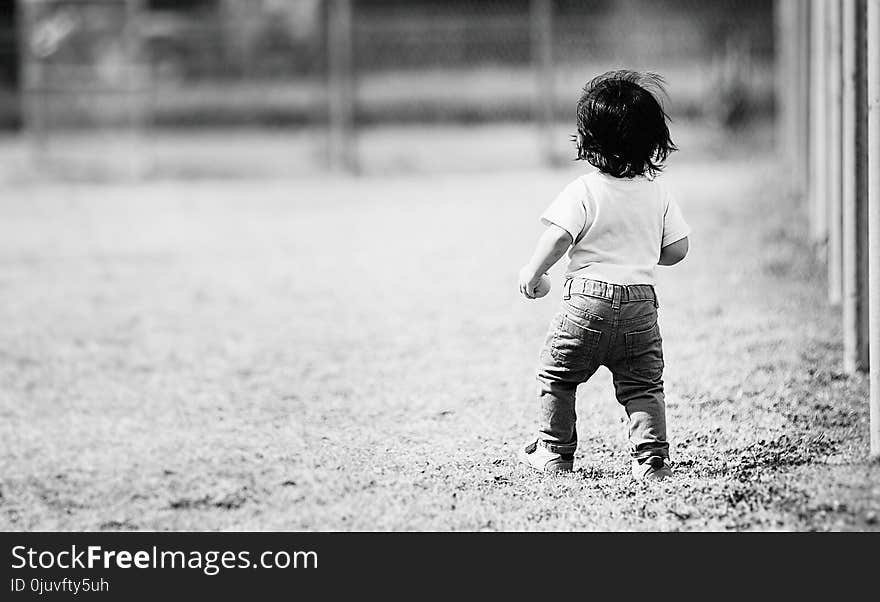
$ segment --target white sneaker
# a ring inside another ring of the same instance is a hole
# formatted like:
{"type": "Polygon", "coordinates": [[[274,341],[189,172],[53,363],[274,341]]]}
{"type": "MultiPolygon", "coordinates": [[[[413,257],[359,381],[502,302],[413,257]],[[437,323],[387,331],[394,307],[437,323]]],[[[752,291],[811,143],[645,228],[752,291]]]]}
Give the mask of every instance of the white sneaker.
{"type": "Polygon", "coordinates": [[[570,472],[573,468],[573,453],[566,453],[562,454],[551,451],[536,441],[529,444],[519,451],[518,458],[521,462],[532,468],[541,472],[549,473],[562,472],[570,472]]]}

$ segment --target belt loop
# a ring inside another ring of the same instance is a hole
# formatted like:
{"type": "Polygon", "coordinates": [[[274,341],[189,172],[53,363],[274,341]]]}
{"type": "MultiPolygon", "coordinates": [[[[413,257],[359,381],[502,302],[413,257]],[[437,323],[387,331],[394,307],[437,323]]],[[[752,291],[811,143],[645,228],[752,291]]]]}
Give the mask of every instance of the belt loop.
{"type": "Polygon", "coordinates": [[[621,306],[621,298],[625,289],[621,286],[610,285],[612,290],[612,310],[619,310],[621,306]]]}
{"type": "Polygon", "coordinates": [[[570,292],[572,282],[572,278],[566,278],[565,282],[563,285],[563,290],[564,294],[563,299],[565,300],[569,300],[571,295],[570,292]]]}

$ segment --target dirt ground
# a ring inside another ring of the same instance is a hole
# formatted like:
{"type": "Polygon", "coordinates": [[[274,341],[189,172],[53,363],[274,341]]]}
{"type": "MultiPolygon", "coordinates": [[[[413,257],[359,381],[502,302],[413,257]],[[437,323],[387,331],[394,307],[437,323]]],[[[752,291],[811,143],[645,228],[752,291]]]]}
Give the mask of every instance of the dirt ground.
{"type": "Polygon", "coordinates": [[[0,187],[0,529],[22,530],[880,530],[880,464],[867,462],[867,379],[842,374],[838,310],[827,305],[823,276],[807,242],[803,207],[781,189],[768,148],[719,155],[684,150],[672,159],[666,178],[693,228],[690,256],[680,266],[658,269],[670,432],[676,478],[657,484],[630,481],[623,415],[603,370],[579,391],[579,448],[573,475],[542,478],[517,465],[513,456],[535,427],[534,373],[539,347],[559,298],[560,264],[549,297],[528,302],[517,295],[515,276],[541,230],[536,215],[582,167],[534,169],[284,178],[168,180],[129,184],[43,183],[27,178],[0,187]]]}

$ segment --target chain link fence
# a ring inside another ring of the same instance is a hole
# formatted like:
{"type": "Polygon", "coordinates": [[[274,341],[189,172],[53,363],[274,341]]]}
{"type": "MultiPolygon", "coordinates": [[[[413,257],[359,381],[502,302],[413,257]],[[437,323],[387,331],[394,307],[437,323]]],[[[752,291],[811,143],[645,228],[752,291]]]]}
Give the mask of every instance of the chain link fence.
{"type": "Polygon", "coordinates": [[[85,174],[88,170],[134,172],[142,154],[139,138],[144,129],[146,114],[145,98],[149,91],[147,59],[141,47],[139,4],[133,1],[103,0],[21,0],[18,6],[21,118],[36,160],[45,167],[70,167],[85,174]]]}
{"type": "MultiPolygon", "coordinates": [[[[370,134],[381,127],[424,126],[454,128],[485,124],[539,125],[526,143],[542,150],[533,159],[549,159],[561,152],[554,126],[569,123],[580,86],[599,72],[622,66],[659,71],[669,80],[675,116],[708,118],[729,128],[773,109],[773,2],[769,0],[669,0],[662,2],[643,0],[409,0],[18,0],[14,32],[0,33],[0,52],[4,40],[17,39],[21,77],[6,79],[5,90],[20,88],[21,120],[35,144],[37,162],[46,162],[72,133],[125,132],[139,168],[163,162],[163,153],[177,153],[178,160],[200,152],[208,164],[217,156],[218,136],[224,132],[277,135],[283,127],[300,150],[276,148],[297,164],[320,167],[343,153],[349,156],[339,164],[354,170],[372,152],[370,134]]],[[[67,148],[80,157],[123,156],[124,151],[100,152],[104,141],[82,154],[83,137],[67,148]]]]}

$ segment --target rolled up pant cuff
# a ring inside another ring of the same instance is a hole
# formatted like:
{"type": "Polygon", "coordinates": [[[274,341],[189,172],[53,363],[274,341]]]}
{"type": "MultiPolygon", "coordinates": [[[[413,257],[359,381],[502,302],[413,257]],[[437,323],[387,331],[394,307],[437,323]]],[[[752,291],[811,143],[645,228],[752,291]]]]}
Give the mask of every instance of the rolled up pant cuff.
{"type": "Polygon", "coordinates": [[[577,447],[577,441],[563,444],[541,440],[539,438],[538,443],[553,453],[564,454],[570,454],[575,452],[577,447]]]}
{"type": "Polygon", "coordinates": [[[633,459],[640,460],[655,456],[661,457],[665,459],[669,459],[669,449],[667,444],[667,446],[652,448],[642,449],[635,451],[631,451],[631,455],[633,459]]]}

